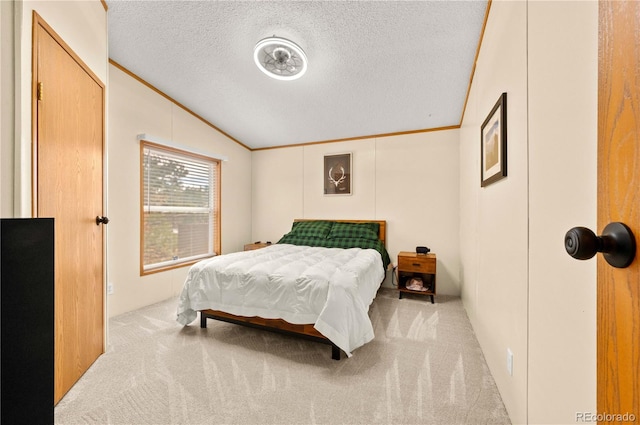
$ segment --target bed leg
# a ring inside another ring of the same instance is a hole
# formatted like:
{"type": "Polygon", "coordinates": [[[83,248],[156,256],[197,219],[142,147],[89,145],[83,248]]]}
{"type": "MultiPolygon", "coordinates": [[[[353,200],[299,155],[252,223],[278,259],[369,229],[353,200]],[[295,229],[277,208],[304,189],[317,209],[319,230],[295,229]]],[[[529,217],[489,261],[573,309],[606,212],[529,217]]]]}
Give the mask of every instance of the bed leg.
{"type": "Polygon", "coordinates": [[[332,359],[335,360],[340,360],[341,355],[340,354],[340,349],[334,344],[332,344],[332,359]]]}
{"type": "Polygon", "coordinates": [[[203,328],[207,328],[207,319],[203,312],[200,312],[200,327],[203,328]]]}

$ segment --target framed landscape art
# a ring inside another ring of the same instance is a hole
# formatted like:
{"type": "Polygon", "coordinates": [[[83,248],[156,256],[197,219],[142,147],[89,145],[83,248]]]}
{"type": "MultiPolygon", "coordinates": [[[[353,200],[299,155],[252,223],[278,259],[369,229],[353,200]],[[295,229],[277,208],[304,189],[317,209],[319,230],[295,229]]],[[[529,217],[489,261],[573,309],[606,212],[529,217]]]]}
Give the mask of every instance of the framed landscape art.
{"type": "Polygon", "coordinates": [[[507,176],[507,92],[502,94],[483,123],[481,129],[481,186],[485,187],[507,176]]]}

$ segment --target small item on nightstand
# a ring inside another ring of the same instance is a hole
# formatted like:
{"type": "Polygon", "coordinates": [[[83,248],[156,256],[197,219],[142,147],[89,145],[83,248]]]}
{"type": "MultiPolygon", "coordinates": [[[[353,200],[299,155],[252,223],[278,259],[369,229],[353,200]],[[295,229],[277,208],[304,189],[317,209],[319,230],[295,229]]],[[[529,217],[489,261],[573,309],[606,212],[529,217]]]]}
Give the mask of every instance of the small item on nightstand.
{"type": "Polygon", "coordinates": [[[430,248],[429,248],[425,246],[417,246],[416,249],[416,253],[419,254],[427,254],[430,252],[430,248]]]}
{"type": "Polygon", "coordinates": [[[424,287],[423,281],[421,277],[414,277],[407,281],[406,288],[410,290],[419,291],[427,291],[427,288],[424,287]]]}
{"type": "Polygon", "coordinates": [[[270,241],[266,241],[267,246],[268,245],[272,244],[272,242],[270,241]]]}

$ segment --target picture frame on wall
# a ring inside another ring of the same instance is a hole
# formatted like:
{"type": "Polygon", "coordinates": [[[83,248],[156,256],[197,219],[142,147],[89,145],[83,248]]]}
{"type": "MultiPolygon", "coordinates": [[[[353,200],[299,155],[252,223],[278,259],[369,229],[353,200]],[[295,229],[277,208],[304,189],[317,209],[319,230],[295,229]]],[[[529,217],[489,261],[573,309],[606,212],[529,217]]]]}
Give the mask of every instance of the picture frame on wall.
{"type": "Polygon", "coordinates": [[[324,195],[352,195],[352,153],[342,153],[327,155],[324,156],[324,195]]]}
{"type": "Polygon", "coordinates": [[[481,187],[485,187],[507,176],[507,93],[502,93],[500,97],[483,123],[481,127],[481,187]]]}

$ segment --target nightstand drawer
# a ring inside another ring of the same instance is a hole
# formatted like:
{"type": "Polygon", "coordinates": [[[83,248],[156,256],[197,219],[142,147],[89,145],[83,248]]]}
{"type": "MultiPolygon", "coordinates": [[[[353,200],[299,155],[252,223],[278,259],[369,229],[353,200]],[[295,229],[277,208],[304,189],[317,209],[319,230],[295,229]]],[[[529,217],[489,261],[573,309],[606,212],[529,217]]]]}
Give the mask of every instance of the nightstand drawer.
{"type": "Polygon", "coordinates": [[[429,273],[436,273],[436,258],[425,257],[421,258],[417,256],[415,257],[408,257],[400,256],[398,259],[398,269],[404,272],[429,273]]]}

